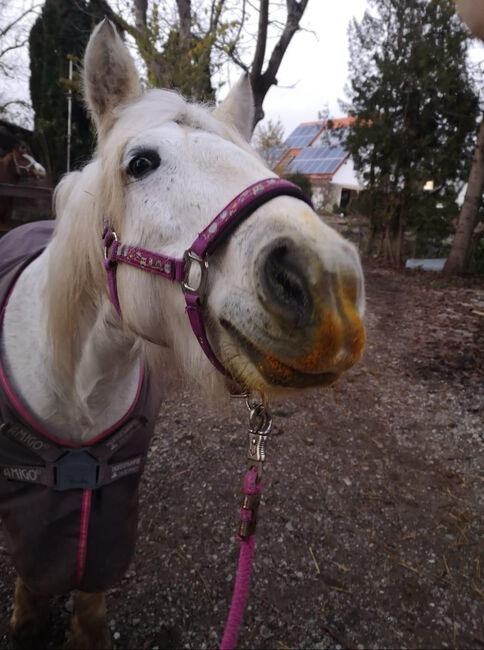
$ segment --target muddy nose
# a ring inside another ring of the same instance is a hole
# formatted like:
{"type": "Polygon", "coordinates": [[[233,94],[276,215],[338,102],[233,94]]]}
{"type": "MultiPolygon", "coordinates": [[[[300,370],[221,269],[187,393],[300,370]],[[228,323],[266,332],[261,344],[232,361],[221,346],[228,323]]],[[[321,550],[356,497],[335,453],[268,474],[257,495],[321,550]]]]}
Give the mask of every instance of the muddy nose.
{"type": "Polygon", "coordinates": [[[305,277],[304,261],[290,240],[283,238],[271,243],[261,254],[260,279],[261,294],[260,298],[266,308],[279,322],[281,326],[301,327],[309,323],[313,314],[313,303],[305,277]]]}

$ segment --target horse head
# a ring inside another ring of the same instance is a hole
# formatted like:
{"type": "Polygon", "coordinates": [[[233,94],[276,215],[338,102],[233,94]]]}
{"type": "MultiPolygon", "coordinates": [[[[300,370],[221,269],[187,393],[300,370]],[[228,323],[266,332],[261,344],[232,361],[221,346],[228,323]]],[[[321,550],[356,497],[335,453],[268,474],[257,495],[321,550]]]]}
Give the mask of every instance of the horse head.
{"type": "MultiPolygon", "coordinates": [[[[245,75],[215,110],[186,102],[178,93],[166,90],[142,90],[132,58],[111,23],[107,19],[94,30],[85,54],[84,81],[86,100],[99,134],[96,158],[80,172],[67,176],[57,192],[58,239],[66,242],[57,264],[52,265],[54,280],[70,286],[68,267],[76,269],[76,298],[84,294],[93,300],[94,286],[99,286],[108,319],[117,319],[109,299],[103,267],[100,233],[106,220],[122,242],[178,258],[221,210],[246,188],[263,179],[275,176],[250,146],[254,111],[249,79],[245,75]],[[84,250],[82,241],[90,241],[84,250]]],[[[274,198],[257,208],[210,257],[203,303],[203,315],[211,347],[219,361],[242,386],[272,392],[286,388],[330,384],[361,357],[364,345],[364,287],[362,271],[357,250],[330,227],[299,197],[282,195],[274,198]]],[[[173,352],[181,368],[204,383],[217,375],[208,362],[190,328],[180,287],[129,265],[118,264],[117,291],[125,332],[173,352]]],[[[52,294],[59,304],[68,305],[60,294],[52,294]]]]}
{"type": "Polygon", "coordinates": [[[26,175],[30,175],[37,179],[42,178],[46,176],[46,170],[41,164],[37,162],[31,154],[27,145],[23,142],[18,142],[11,151],[10,155],[18,176],[26,175]]]}

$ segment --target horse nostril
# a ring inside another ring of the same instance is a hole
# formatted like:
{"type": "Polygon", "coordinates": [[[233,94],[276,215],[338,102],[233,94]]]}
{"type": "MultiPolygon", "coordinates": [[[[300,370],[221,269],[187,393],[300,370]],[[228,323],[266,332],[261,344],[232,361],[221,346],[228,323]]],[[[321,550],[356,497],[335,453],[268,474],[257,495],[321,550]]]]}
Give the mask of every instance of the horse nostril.
{"type": "Polygon", "coordinates": [[[302,265],[298,259],[297,254],[292,250],[288,243],[279,243],[269,251],[263,263],[261,278],[266,307],[276,316],[285,323],[291,325],[303,325],[309,320],[312,310],[312,301],[305,280],[302,265]]]}

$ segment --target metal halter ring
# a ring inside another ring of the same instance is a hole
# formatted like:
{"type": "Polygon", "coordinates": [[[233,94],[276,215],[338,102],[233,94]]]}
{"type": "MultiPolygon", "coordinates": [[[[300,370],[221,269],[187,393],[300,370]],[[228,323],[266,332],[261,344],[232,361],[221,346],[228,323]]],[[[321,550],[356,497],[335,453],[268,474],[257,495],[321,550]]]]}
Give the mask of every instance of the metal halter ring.
{"type": "Polygon", "coordinates": [[[206,272],[208,268],[208,264],[207,260],[201,258],[191,250],[186,250],[183,255],[184,265],[184,278],[182,282],[182,288],[185,293],[198,294],[203,293],[206,283],[206,272]],[[190,272],[194,263],[199,265],[200,278],[197,286],[191,286],[189,280],[190,272]]]}
{"type": "Polygon", "coordinates": [[[270,413],[261,402],[250,409],[249,422],[250,433],[262,435],[268,435],[272,426],[272,418],[270,413]]]}

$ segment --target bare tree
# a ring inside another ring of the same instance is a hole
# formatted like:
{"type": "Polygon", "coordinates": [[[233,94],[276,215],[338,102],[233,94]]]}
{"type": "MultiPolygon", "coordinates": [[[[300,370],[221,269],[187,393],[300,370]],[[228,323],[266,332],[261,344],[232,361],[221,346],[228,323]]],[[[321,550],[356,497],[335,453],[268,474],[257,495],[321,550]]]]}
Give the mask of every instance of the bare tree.
{"type": "MultiPolygon", "coordinates": [[[[259,0],[253,3],[244,0],[244,20],[248,12],[246,8],[250,10],[251,15],[255,12],[257,16],[257,26],[255,38],[255,47],[245,48],[251,57],[251,61],[247,62],[248,56],[240,53],[242,48],[239,39],[233,43],[232,47],[226,50],[232,60],[250,76],[254,97],[255,106],[254,127],[265,116],[262,107],[265,96],[272,85],[277,85],[277,75],[284,56],[295,33],[301,29],[300,23],[307,6],[309,0],[287,0],[279,2],[272,2],[268,0],[259,0]],[[268,53],[268,47],[270,35],[275,33],[277,39],[272,51],[268,53]]],[[[254,41],[254,34],[249,32],[249,40],[254,41]]]]}
{"type": "Polygon", "coordinates": [[[215,92],[211,82],[214,72],[222,64],[222,55],[227,59],[227,52],[233,45],[245,17],[245,0],[241,3],[234,0],[211,0],[195,7],[190,0],[162,1],[158,3],[151,3],[147,0],[133,0],[134,22],[121,10],[113,11],[108,15],[121,29],[131,35],[146,66],[149,84],[156,86],[176,88],[191,99],[209,101],[214,99],[215,92]]]}
{"type": "Polygon", "coordinates": [[[284,128],[280,120],[274,121],[270,119],[265,123],[260,123],[255,130],[252,141],[258,151],[267,163],[272,170],[282,157],[282,151],[284,148],[284,128]]]}
{"type": "Polygon", "coordinates": [[[277,85],[277,74],[286,51],[294,35],[300,28],[300,22],[309,0],[286,0],[286,16],[280,35],[266,63],[266,54],[268,39],[268,28],[270,24],[270,13],[269,0],[259,0],[259,17],[256,47],[250,70],[250,77],[254,95],[255,109],[254,126],[265,116],[262,107],[265,96],[272,85],[277,85]]]}
{"type": "MultiPolygon", "coordinates": [[[[456,231],[448,258],[444,267],[444,273],[448,275],[461,274],[465,273],[468,267],[473,234],[478,222],[479,210],[482,204],[484,188],[484,116],[481,122],[478,134],[476,146],[471,166],[466,194],[459,217],[456,231]]],[[[484,2],[480,0],[456,0],[457,10],[462,19],[468,26],[476,37],[484,40],[484,2]]]]}
{"type": "Polygon", "coordinates": [[[214,0],[195,6],[190,0],[176,0],[176,17],[172,21],[173,2],[166,1],[151,6],[149,0],[133,0],[134,14],[134,24],[120,12],[113,13],[111,17],[121,28],[133,37],[147,68],[149,82],[154,85],[177,88],[193,99],[212,100],[215,94],[210,82],[213,77],[213,72],[229,58],[250,76],[255,102],[255,115],[254,126],[265,116],[262,107],[264,99],[271,86],[277,84],[277,75],[283,58],[294,35],[300,28],[300,22],[309,0],[287,0],[278,2],[267,0],[214,0]],[[276,41],[272,51],[268,51],[269,40],[275,33],[276,41]]]}
{"type": "Polygon", "coordinates": [[[8,0],[0,0],[0,85],[2,89],[0,95],[0,113],[10,118],[17,117],[25,117],[25,111],[30,111],[30,105],[26,98],[15,96],[14,87],[14,80],[18,80],[18,76],[22,74],[22,61],[20,55],[28,41],[28,35],[31,24],[40,6],[32,1],[12,3],[8,0]]]}

